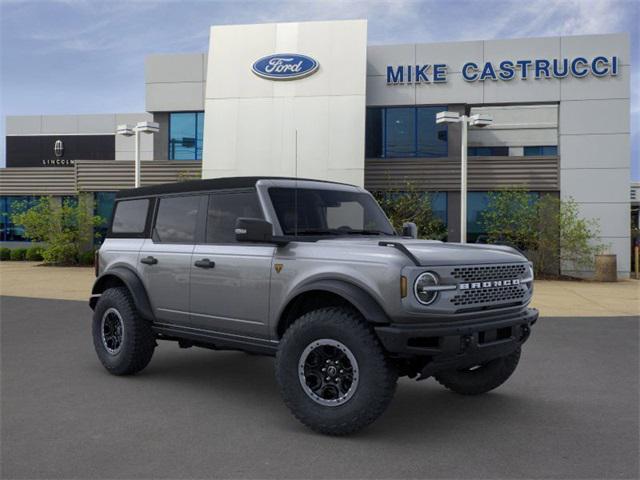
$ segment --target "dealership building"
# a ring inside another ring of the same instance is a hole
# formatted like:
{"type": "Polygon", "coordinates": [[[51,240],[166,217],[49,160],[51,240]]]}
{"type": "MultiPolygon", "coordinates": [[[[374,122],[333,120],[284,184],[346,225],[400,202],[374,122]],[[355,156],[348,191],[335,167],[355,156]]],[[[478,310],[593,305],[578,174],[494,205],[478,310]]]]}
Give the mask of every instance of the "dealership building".
{"type": "MultiPolygon", "coordinates": [[[[522,187],[536,195],[548,193],[576,200],[582,216],[599,220],[602,241],[617,256],[619,276],[630,275],[630,50],[628,34],[619,34],[392,45],[367,45],[366,20],[212,26],[208,53],[150,55],[145,62],[146,111],[139,114],[12,116],[6,118],[6,168],[0,170],[0,210],[10,212],[12,203],[45,195],[60,196],[94,195],[97,212],[108,217],[116,190],[133,186],[134,138],[115,135],[117,124],[158,121],[160,132],[141,136],[141,185],[197,178],[255,175],[290,176],[325,179],[361,185],[375,191],[406,189],[408,181],[419,190],[431,192],[434,209],[448,227],[448,241],[459,241],[461,130],[460,124],[437,124],[438,111],[491,115],[493,121],[488,127],[468,129],[468,241],[473,242],[483,234],[481,215],[488,202],[488,192],[507,187],[522,187]]],[[[11,244],[23,241],[21,229],[3,215],[0,242],[11,244]]]]}

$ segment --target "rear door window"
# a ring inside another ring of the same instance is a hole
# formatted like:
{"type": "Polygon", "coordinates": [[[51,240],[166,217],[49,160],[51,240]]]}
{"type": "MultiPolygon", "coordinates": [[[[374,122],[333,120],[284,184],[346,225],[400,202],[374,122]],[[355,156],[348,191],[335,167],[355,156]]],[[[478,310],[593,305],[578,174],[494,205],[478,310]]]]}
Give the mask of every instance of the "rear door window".
{"type": "Polygon", "coordinates": [[[182,196],[161,198],[159,202],[153,235],[154,240],[163,243],[195,243],[196,227],[201,196],[193,195],[191,196],[182,196]]]}
{"type": "Polygon", "coordinates": [[[119,234],[142,234],[145,230],[149,204],[149,199],[138,199],[136,200],[128,200],[118,201],[115,208],[112,225],[112,232],[119,234]]]}

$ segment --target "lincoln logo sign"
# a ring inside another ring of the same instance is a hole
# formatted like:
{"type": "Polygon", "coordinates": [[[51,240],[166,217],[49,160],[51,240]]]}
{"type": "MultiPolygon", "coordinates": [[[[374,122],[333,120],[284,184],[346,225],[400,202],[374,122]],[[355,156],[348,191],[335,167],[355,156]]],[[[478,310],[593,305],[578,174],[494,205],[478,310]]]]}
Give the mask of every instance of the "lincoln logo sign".
{"type": "Polygon", "coordinates": [[[64,146],[62,140],[59,139],[55,141],[54,146],[54,153],[57,158],[59,158],[63,156],[64,152],[64,146]]]}
{"type": "Polygon", "coordinates": [[[312,58],[304,55],[296,54],[275,54],[260,58],[253,64],[252,69],[253,73],[262,78],[273,80],[293,80],[306,77],[316,72],[319,66],[318,62],[312,58]]]}
{"type": "MultiPolygon", "coordinates": [[[[559,79],[571,76],[575,78],[617,76],[620,69],[620,59],[616,56],[604,56],[586,57],[578,56],[573,58],[535,59],[510,59],[493,62],[467,62],[462,65],[459,71],[466,82],[500,81],[521,80],[559,79]]],[[[390,85],[401,84],[416,84],[447,83],[448,65],[443,63],[432,64],[398,65],[388,65],[386,71],[386,83],[390,85]]]]}
{"type": "Polygon", "coordinates": [[[461,283],[457,286],[461,290],[473,290],[477,289],[497,287],[508,286],[515,286],[521,283],[519,279],[511,279],[509,280],[486,281],[484,282],[461,283]]]}

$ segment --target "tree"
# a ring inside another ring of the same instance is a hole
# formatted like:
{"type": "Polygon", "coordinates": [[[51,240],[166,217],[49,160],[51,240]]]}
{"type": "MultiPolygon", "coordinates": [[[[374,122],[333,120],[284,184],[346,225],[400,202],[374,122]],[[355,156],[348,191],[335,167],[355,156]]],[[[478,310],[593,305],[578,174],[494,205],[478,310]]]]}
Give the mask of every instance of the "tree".
{"type": "Polygon", "coordinates": [[[515,189],[488,192],[488,207],[481,215],[481,222],[487,233],[487,242],[492,243],[510,244],[524,251],[534,248],[537,228],[537,215],[534,197],[524,189],[515,189]]]}
{"type": "Polygon", "coordinates": [[[447,230],[446,226],[439,217],[437,217],[433,211],[431,197],[427,192],[418,191],[412,183],[407,182],[403,187],[390,190],[374,192],[374,196],[381,206],[394,227],[398,232],[402,231],[402,224],[408,222],[414,222],[418,228],[418,238],[444,240],[447,235],[447,230]]]}
{"type": "Polygon", "coordinates": [[[571,198],[567,200],[557,200],[559,204],[558,222],[560,231],[560,242],[559,254],[561,263],[571,269],[591,268],[594,265],[594,256],[602,252],[608,247],[599,241],[600,230],[598,221],[594,219],[585,219],[580,217],[578,205],[571,198]]]}
{"type": "Polygon", "coordinates": [[[498,191],[489,193],[489,204],[487,209],[482,215],[481,222],[486,230],[489,243],[510,244],[522,250],[534,264],[536,273],[558,273],[561,265],[570,270],[576,270],[592,267],[594,260],[594,256],[603,250],[604,246],[599,243],[599,228],[597,220],[585,219],[580,216],[578,205],[570,198],[564,200],[550,194],[544,194],[538,197],[522,189],[511,189],[498,191]]]}
{"type": "Polygon", "coordinates": [[[11,217],[14,224],[23,225],[25,237],[35,241],[45,242],[42,252],[43,259],[46,263],[55,264],[78,264],[83,253],[90,250],[93,245],[93,240],[100,234],[94,234],[94,228],[100,226],[105,220],[93,213],[93,200],[81,194],[78,199],[64,199],[61,204],[51,197],[41,197],[36,205],[29,208],[26,204],[17,204],[14,208],[11,217]]]}

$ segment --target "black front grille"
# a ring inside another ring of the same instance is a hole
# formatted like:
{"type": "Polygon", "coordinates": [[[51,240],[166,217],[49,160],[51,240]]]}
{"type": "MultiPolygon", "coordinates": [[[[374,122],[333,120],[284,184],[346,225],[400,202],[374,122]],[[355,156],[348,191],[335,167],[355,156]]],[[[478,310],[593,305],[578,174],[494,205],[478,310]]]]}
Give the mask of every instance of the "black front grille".
{"type": "Polygon", "coordinates": [[[450,300],[453,305],[458,306],[475,306],[484,304],[507,303],[520,302],[526,297],[527,289],[522,285],[505,286],[484,288],[474,290],[466,290],[462,293],[456,295],[450,300]]]}
{"type": "Polygon", "coordinates": [[[525,264],[508,264],[504,265],[491,265],[481,266],[459,267],[454,268],[451,272],[451,277],[461,282],[477,282],[498,280],[519,279],[525,275],[527,268],[525,264]]]}

